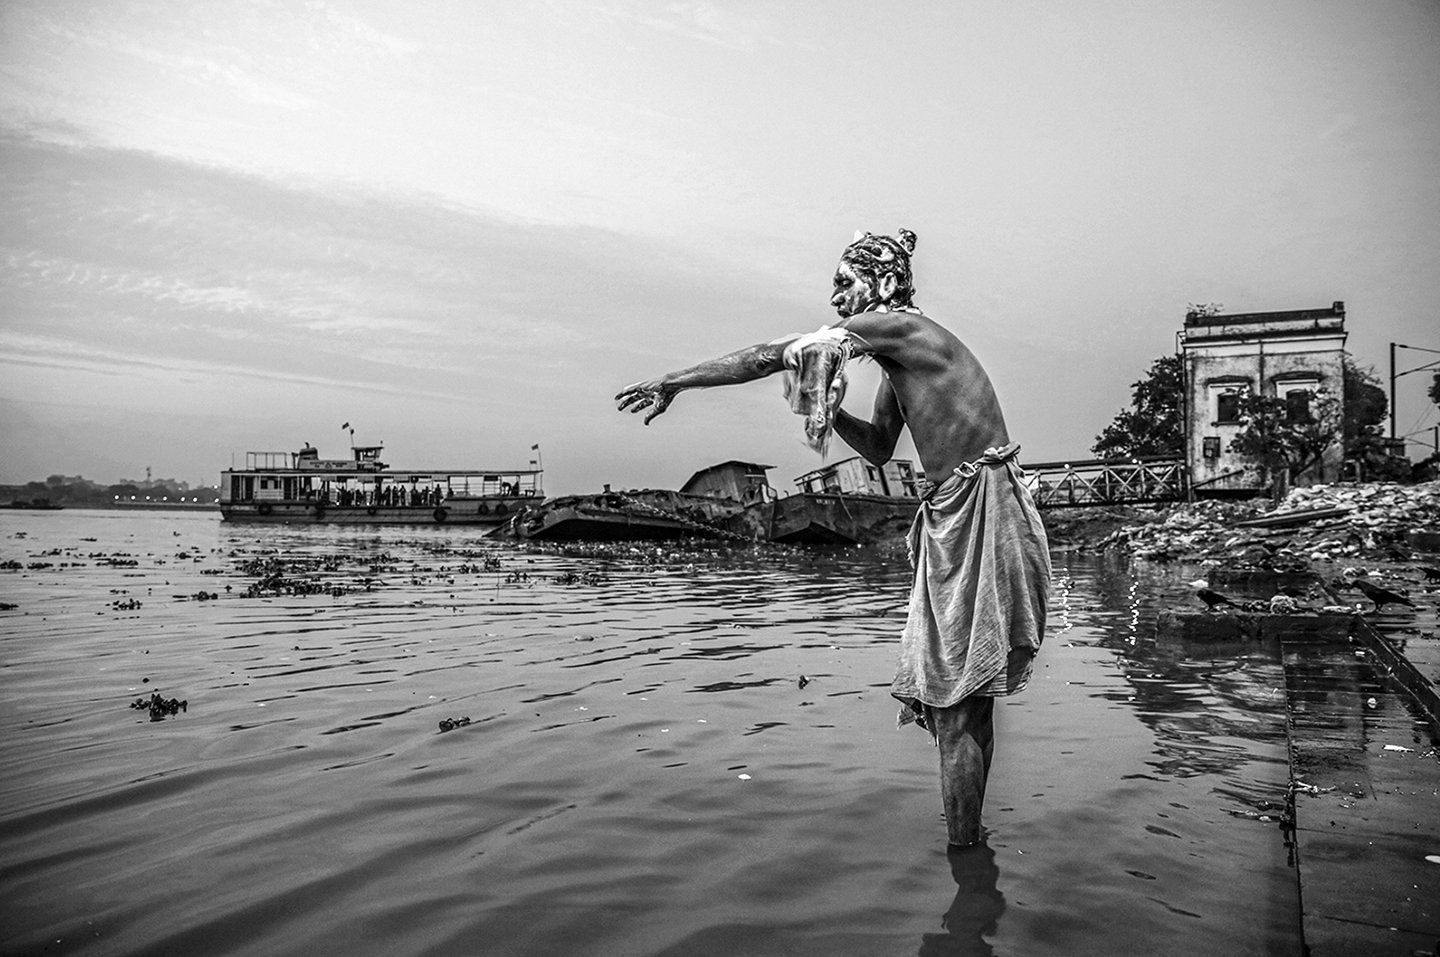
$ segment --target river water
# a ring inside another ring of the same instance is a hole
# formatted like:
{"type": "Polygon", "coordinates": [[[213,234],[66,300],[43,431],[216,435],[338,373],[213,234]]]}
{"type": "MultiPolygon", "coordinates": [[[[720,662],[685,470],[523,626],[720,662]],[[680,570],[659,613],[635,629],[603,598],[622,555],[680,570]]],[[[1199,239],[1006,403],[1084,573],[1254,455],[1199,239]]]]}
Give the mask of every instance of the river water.
{"type": "Polygon", "coordinates": [[[903,554],[887,549],[800,550],[655,546],[536,550],[489,542],[470,529],[238,526],[204,513],[72,511],[0,515],[0,634],[0,950],[7,954],[484,955],[1298,954],[1299,901],[1278,816],[1287,780],[1282,669],[1275,649],[1259,644],[1190,644],[1156,630],[1157,611],[1189,600],[1181,583],[1195,571],[1056,552],[1050,627],[1029,689],[997,706],[997,749],[986,805],[986,845],[947,853],[934,750],[921,730],[897,727],[888,689],[909,579],[903,554]],[[320,585],[314,594],[245,594],[276,566],[320,585]],[[130,705],[155,693],[187,705],[162,721],[130,705]]]}

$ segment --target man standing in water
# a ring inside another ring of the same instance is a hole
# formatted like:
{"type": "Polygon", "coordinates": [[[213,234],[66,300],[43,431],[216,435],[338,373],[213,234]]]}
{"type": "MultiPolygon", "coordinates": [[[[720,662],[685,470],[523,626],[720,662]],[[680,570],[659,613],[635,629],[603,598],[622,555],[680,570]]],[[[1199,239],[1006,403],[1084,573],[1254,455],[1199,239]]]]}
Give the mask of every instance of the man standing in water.
{"type": "MultiPolygon", "coordinates": [[[[914,306],[910,256],[917,242],[914,233],[901,229],[897,238],[859,233],[838,262],[831,302],[855,353],[872,356],[884,372],[868,422],[839,409],[834,418],[835,433],[877,467],[890,460],[902,428],[908,425],[927,477],[944,477],[938,485],[928,481],[909,539],[914,578],[892,694],[903,703],[902,721],[912,718],[933,735],[940,752],[942,795],[950,844],[964,846],[981,841],[981,809],[993,751],[994,698],[1022,690],[1043,637],[1050,572],[1046,535],[1016,457],[992,383],[976,357],[958,338],[914,306]]],[[[646,425],[684,390],[752,381],[795,366],[794,336],[742,350],[624,388],[616,397],[621,411],[646,411],[646,425]]]]}

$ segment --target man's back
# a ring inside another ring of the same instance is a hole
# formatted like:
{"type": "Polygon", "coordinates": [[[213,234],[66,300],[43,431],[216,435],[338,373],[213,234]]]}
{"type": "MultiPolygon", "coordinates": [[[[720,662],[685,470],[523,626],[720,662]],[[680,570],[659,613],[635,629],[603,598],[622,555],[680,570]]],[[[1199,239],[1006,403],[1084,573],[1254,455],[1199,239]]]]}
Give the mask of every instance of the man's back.
{"type": "Polygon", "coordinates": [[[948,330],[917,310],[877,310],[854,315],[838,323],[868,343],[892,387],[926,473],[933,481],[942,481],[954,468],[978,458],[986,448],[1004,445],[1010,441],[1001,409],[990,379],[970,349],[948,330]]]}

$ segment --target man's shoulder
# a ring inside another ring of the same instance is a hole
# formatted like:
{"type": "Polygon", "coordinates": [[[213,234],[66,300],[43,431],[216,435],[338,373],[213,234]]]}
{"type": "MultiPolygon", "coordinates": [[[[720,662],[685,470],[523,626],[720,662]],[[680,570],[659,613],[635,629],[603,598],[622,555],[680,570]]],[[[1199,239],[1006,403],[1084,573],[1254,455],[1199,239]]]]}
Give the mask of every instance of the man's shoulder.
{"type": "Polygon", "coordinates": [[[836,325],[873,344],[879,350],[884,351],[885,347],[898,348],[908,344],[931,348],[941,344],[960,341],[951,331],[931,316],[918,309],[894,309],[885,311],[873,310],[849,317],[836,325]]]}

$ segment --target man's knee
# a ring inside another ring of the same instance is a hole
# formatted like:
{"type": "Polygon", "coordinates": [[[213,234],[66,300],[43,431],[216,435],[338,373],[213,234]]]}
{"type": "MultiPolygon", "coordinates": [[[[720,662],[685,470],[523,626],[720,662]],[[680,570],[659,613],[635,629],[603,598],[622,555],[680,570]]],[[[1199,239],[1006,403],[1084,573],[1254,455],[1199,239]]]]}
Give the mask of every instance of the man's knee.
{"type": "Polygon", "coordinates": [[[963,699],[950,707],[930,709],[937,731],[972,737],[984,737],[989,735],[993,729],[994,697],[986,695],[976,695],[963,699]]]}

